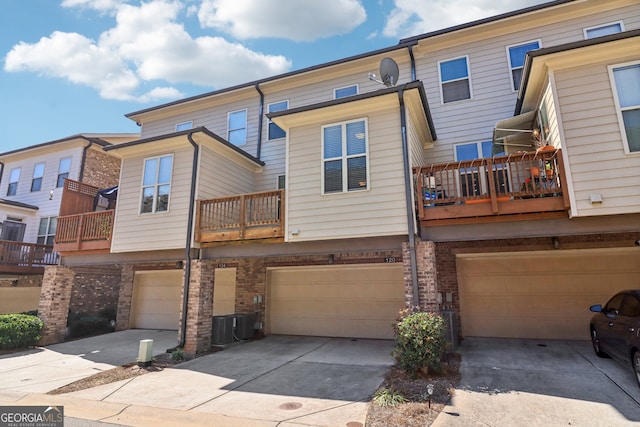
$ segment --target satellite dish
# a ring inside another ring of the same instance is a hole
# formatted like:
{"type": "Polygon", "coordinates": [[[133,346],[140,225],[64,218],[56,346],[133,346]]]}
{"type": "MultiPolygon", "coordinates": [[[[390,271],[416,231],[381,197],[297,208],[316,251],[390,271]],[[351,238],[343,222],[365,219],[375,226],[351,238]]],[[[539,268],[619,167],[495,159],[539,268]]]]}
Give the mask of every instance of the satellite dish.
{"type": "Polygon", "coordinates": [[[399,74],[399,68],[397,64],[393,59],[387,57],[381,60],[380,67],[380,76],[381,80],[377,80],[375,74],[371,73],[369,75],[369,79],[377,82],[386,86],[387,87],[391,87],[396,85],[398,80],[399,74]]]}
{"type": "Polygon", "coordinates": [[[396,62],[392,59],[387,57],[382,60],[380,64],[380,74],[383,84],[388,87],[395,86],[397,83],[399,75],[399,68],[396,62]]]}

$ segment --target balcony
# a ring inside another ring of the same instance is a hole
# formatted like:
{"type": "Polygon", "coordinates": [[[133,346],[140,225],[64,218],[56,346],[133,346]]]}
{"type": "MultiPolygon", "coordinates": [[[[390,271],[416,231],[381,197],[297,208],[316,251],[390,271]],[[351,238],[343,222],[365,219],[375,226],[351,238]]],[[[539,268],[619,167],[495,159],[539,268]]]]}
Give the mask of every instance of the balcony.
{"type": "Polygon", "coordinates": [[[560,148],[534,152],[514,153],[504,156],[466,161],[442,163],[414,168],[414,174],[418,217],[422,226],[431,226],[558,217],[566,217],[570,206],[562,158],[560,148]]]}
{"type": "Polygon", "coordinates": [[[107,252],[110,250],[113,227],[114,210],[103,211],[63,216],[58,218],[56,234],[54,244],[54,249],[61,253],[81,251],[107,252]]]}
{"type": "Polygon", "coordinates": [[[0,273],[21,274],[43,274],[45,265],[58,265],[59,254],[53,251],[53,247],[46,245],[0,240],[0,273]]]}
{"type": "Polygon", "coordinates": [[[195,240],[204,244],[208,243],[266,239],[282,239],[284,235],[284,189],[265,192],[255,193],[197,201],[196,233],[195,240]]]}

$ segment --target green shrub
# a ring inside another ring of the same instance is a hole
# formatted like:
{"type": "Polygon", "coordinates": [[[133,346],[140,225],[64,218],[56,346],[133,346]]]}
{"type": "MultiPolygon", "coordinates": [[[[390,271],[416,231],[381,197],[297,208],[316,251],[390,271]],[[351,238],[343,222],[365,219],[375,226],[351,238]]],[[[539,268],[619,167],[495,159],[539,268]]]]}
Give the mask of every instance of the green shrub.
{"type": "Polygon", "coordinates": [[[24,314],[2,314],[0,317],[0,349],[20,349],[34,346],[40,338],[40,333],[43,326],[43,322],[38,317],[24,314]]]}
{"type": "Polygon", "coordinates": [[[380,406],[385,407],[395,407],[401,404],[409,401],[399,392],[393,389],[384,388],[380,388],[374,393],[373,398],[373,402],[380,406]]]}
{"type": "Polygon", "coordinates": [[[398,323],[395,328],[396,344],[393,354],[399,367],[411,375],[415,375],[420,370],[427,372],[430,370],[438,372],[441,370],[441,360],[446,348],[446,322],[444,318],[435,313],[411,310],[403,310],[400,314],[398,323]]]}
{"type": "Polygon", "coordinates": [[[179,348],[172,352],[171,355],[171,359],[176,362],[180,362],[185,360],[186,358],[186,356],[183,350],[179,348]]]}

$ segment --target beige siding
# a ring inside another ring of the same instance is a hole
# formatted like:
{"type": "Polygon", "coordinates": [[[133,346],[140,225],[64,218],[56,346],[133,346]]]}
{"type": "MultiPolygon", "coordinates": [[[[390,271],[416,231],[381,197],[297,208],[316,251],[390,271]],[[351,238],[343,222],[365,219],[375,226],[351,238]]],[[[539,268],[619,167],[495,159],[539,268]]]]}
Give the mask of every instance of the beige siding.
{"type": "Polygon", "coordinates": [[[256,191],[254,181],[255,175],[253,171],[248,170],[229,159],[222,156],[211,149],[206,147],[201,147],[201,153],[198,183],[197,199],[205,199],[249,193],[256,191]]]}
{"type": "Polygon", "coordinates": [[[554,74],[563,126],[565,147],[570,169],[575,201],[572,205],[572,212],[574,216],[634,213],[640,211],[640,189],[637,184],[637,176],[640,169],[640,155],[624,155],[624,148],[616,111],[611,84],[606,64],[598,64],[578,69],[559,71],[554,74]],[[596,193],[602,195],[603,203],[594,205],[590,201],[590,195],[596,193]],[[585,91],[586,86],[591,90],[585,91]]]}
{"type": "Polygon", "coordinates": [[[277,189],[277,177],[280,175],[285,175],[286,168],[285,163],[286,139],[280,139],[276,140],[263,142],[262,149],[261,159],[265,164],[262,173],[256,175],[256,191],[268,191],[277,189]]]}
{"type": "Polygon", "coordinates": [[[486,141],[491,140],[493,127],[498,120],[513,116],[517,93],[511,89],[506,47],[534,40],[540,40],[543,48],[584,39],[583,28],[623,19],[626,31],[640,28],[640,16],[637,5],[594,14],[594,7],[600,8],[604,2],[593,7],[583,9],[587,12],[574,13],[574,17],[565,15],[567,8],[547,13],[537,18],[528,16],[496,24],[495,29],[488,26],[471,35],[461,35],[457,38],[436,38],[427,40],[416,52],[417,78],[424,83],[438,138],[433,149],[426,149],[429,163],[444,162],[454,160],[453,144],[486,141]],[[468,54],[473,99],[443,104],[441,100],[438,72],[438,61],[456,58],[468,54]],[[460,43],[463,38],[468,43],[460,43]]]}
{"type": "Polygon", "coordinates": [[[122,252],[184,248],[185,244],[189,202],[193,149],[189,147],[175,150],[155,153],[151,155],[133,157],[123,160],[120,185],[116,212],[114,234],[111,248],[112,252],[122,252]],[[140,214],[141,190],[141,183],[145,158],[162,155],[174,153],[169,209],[167,212],[140,214]]]}
{"type": "Polygon", "coordinates": [[[345,193],[322,195],[321,170],[321,124],[311,125],[291,130],[289,154],[289,179],[287,201],[288,229],[299,228],[299,234],[289,236],[290,241],[319,240],[326,239],[407,234],[406,211],[404,192],[397,189],[404,188],[402,161],[402,150],[397,109],[380,111],[368,117],[370,189],[345,193]]]}

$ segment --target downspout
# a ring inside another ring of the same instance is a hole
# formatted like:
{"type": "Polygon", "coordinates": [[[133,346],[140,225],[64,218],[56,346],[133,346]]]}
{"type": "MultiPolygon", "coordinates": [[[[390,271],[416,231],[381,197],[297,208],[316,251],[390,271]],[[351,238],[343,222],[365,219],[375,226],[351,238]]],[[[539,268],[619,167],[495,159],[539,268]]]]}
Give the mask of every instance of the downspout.
{"type": "Polygon", "coordinates": [[[93,141],[89,140],[88,139],[89,144],[84,147],[81,161],[79,174],[78,179],[81,182],[83,182],[86,158],[88,150],[93,144],[93,141]]]}
{"type": "Polygon", "coordinates": [[[416,75],[415,60],[412,48],[413,46],[412,44],[407,46],[410,58],[410,62],[411,66],[410,65],[411,73],[411,81],[416,81],[416,75]]]}
{"type": "Polygon", "coordinates": [[[187,232],[185,248],[185,259],[186,263],[185,268],[183,289],[182,314],[181,324],[182,324],[178,347],[184,347],[186,339],[187,317],[189,289],[191,272],[191,241],[193,230],[193,221],[195,198],[197,173],[198,169],[199,147],[192,137],[192,133],[187,133],[187,138],[194,150],[193,155],[193,162],[191,178],[187,232]]]}
{"type": "Polygon", "coordinates": [[[264,99],[264,94],[261,90],[259,86],[259,82],[255,83],[255,88],[260,96],[259,107],[258,128],[258,132],[257,151],[256,158],[259,159],[261,158],[261,147],[262,143],[263,125],[263,121],[264,99]]]}
{"type": "Polygon", "coordinates": [[[412,194],[411,190],[412,176],[409,160],[409,151],[406,128],[406,118],[404,98],[404,93],[401,87],[398,92],[400,109],[401,132],[403,155],[403,160],[405,184],[405,194],[407,214],[411,275],[413,296],[412,301],[414,306],[419,306],[418,288],[417,267],[415,241],[414,210],[412,203],[412,194]]]}

